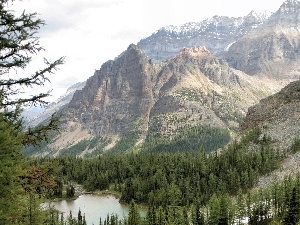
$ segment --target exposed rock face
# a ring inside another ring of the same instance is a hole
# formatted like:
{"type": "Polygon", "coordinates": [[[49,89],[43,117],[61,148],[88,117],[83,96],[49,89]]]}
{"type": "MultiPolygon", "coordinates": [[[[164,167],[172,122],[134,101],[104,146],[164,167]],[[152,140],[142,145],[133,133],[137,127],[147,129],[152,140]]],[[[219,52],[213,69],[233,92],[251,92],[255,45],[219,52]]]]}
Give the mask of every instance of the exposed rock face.
{"type": "Polygon", "coordinates": [[[153,105],[152,87],[153,88],[157,72],[159,65],[153,65],[149,59],[134,45],[130,45],[128,49],[118,58],[114,61],[109,61],[103,64],[100,70],[96,71],[94,75],[88,79],[86,85],[81,91],[77,91],[74,96],[67,109],[63,112],[68,115],[64,119],[72,118],[73,122],[84,124],[86,128],[94,135],[116,135],[128,133],[136,128],[134,124],[138,121],[142,121],[139,125],[139,129],[144,131],[147,124],[147,119],[150,107],[153,105]]]}
{"type": "MultiPolygon", "coordinates": [[[[86,85],[82,90],[76,91],[70,103],[62,111],[62,123],[67,131],[83,130],[93,136],[120,138],[134,133],[137,143],[143,142],[149,133],[164,136],[172,135],[185,126],[207,126],[223,128],[237,128],[239,122],[245,114],[249,106],[254,104],[264,97],[270,94],[270,90],[259,81],[241,72],[230,68],[225,61],[212,55],[205,47],[196,47],[189,49],[185,48],[178,55],[164,63],[153,63],[136,45],[130,45],[126,51],[114,61],[109,61],[103,64],[100,70],[97,70],[93,76],[87,80],[86,85]]],[[[65,132],[63,140],[69,140],[65,132]]],[[[60,145],[66,146],[65,142],[60,145]]],[[[54,142],[53,146],[58,146],[54,142]]],[[[62,138],[56,139],[62,141],[62,138]]]]}
{"type": "Polygon", "coordinates": [[[241,132],[255,127],[259,127],[263,128],[264,132],[270,136],[273,140],[277,141],[279,147],[288,147],[292,142],[294,138],[300,138],[300,81],[296,81],[291,83],[284,88],[279,92],[260,101],[260,103],[254,106],[249,108],[247,115],[244,121],[240,126],[241,132]]]}
{"type": "Polygon", "coordinates": [[[227,50],[230,45],[256,27],[262,24],[271,14],[270,12],[259,13],[252,11],[246,17],[233,18],[222,16],[215,16],[212,18],[196,23],[187,23],[179,27],[173,26],[163,27],[151,36],[141,40],[138,45],[148,56],[150,58],[159,61],[164,61],[171,58],[175,55],[182,49],[186,47],[202,46],[206,46],[214,55],[227,50]]]}
{"type": "Polygon", "coordinates": [[[300,55],[300,3],[295,0],[289,0],[284,2],[278,11],[271,16],[261,25],[254,29],[231,45],[225,57],[231,66],[252,75],[256,74],[267,75],[272,78],[281,79],[300,79],[300,69],[299,65],[300,55]]]}
{"type": "Polygon", "coordinates": [[[243,118],[249,106],[254,104],[261,98],[271,93],[263,84],[241,72],[230,68],[224,60],[216,57],[209,52],[205,47],[195,47],[189,49],[185,48],[175,57],[167,61],[158,75],[154,91],[154,96],[158,97],[151,111],[150,120],[150,125],[155,127],[157,132],[162,133],[162,130],[170,131],[186,124],[228,128],[232,128],[237,126],[239,121],[243,118]],[[170,125],[173,120],[182,121],[173,126],[170,125]]]}

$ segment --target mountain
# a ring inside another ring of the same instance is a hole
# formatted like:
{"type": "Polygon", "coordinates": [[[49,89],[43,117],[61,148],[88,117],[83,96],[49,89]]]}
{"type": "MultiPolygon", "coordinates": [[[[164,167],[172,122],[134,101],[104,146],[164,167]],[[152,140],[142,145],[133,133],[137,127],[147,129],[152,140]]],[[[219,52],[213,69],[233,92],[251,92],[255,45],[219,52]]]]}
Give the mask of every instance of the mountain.
{"type": "Polygon", "coordinates": [[[300,69],[299,65],[300,59],[300,2],[296,0],[286,0],[277,11],[273,14],[262,24],[249,32],[231,45],[225,55],[225,58],[231,66],[248,74],[253,75],[266,75],[271,78],[280,79],[300,79],[300,69]]]}
{"type": "Polygon", "coordinates": [[[170,26],[161,28],[150,36],[140,41],[138,45],[146,54],[150,58],[157,61],[164,61],[171,58],[178,53],[182,49],[186,47],[202,46],[206,46],[206,48],[214,54],[217,54],[227,50],[231,44],[255,28],[264,23],[271,13],[266,11],[260,13],[252,11],[246,16],[237,18],[222,16],[215,16],[200,22],[187,23],[181,26],[170,26]]]}
{"type": "Polygon", "coordinates": [[[70,102],[76,90],[80,90],[81,89],[85,86],[85,82],[79,82],[69,87],[64,95],[60,96],[55,102],[53,102],[46,107],[43,111],[39,110],[39,113],[34,114],[34,117],[29,117],[25,115],[31,114],[32,109],[25,111],[24,116],[25,117],[29,119],[27,126],[32,127],[36,126],[37,125],[50,117],[53,113],[57,112],[67,104],[70,102]]]}
{"type": "MultiPolygon", "coordinates": [[[[93,151],[123,151],[147,145],[150,150],[157,150],[152,141],[165,143],[174,140],[190,144],[196,140],[200,140],[199,135],[204,133],[213,150],[229,142],[229,132],[238,128],[238,124],[244,116],[249,106],[253,105],[262,98],[271,94],[271,90],[264,85],[261,81],[242,72],[230,68],[224,60],[215,56],[204,47],[185,48],[179,54],[165,62],[155,63],[151,60],[135,45],[130,45],[126,51],[113,61],[111,60],[103,64],[100,70],[95,71],[94,75],[88,79],[84,88],[75,92],[71,101],[61,111],[62,133],[54,138],[48,147],[54,155],[71,153],[80,155],[93,153],[93,151]],[[215,143],[210,141],[215,137],[215,143]],[[221,141],[218,146],[218,137],[221,141]],[[189,135],[193,136],[192,142],[189,135]]],[[[199,145],[190,147],[199,149],[203,143],[196,143],[199,145]]]]}
{"type": "Polygon", "coordinates": [[[246,130],[252,129],[256,127],[260,127],[266,135],[270,136],[279,148],[285,148],[291,145],[296,138],[300,138],[300,81],[296,81],[291,83],[285,87],[279,92],[261,100],[257,105],[250,107],[247,114],[245,120],[240,124],[240,129],[243,133],[246,130]]]}

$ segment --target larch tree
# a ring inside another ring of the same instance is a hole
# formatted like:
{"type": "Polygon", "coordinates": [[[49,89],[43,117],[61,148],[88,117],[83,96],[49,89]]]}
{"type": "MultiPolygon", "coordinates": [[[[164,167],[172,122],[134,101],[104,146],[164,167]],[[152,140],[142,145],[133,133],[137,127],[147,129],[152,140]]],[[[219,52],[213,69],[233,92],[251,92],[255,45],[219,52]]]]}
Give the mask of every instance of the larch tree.
{"type": "Polygon", "coordinates": [[[25,172],[23,163],[25,158],[21,153],[24,146],[32,144],[36,145],[42,140],[46,140],[49,131],[57,129],[57,124],[58,118],[54,116],[49,120],[48,124],[42,125],[35,128],[24,128],[22,119],[20,114],[22,109],[26,106],[34,106],[46,104],[45,97],[49,96],[50,92],[41,93],[36,95],[29,95],[25,96],[20,94],[27,88],[32,88],[45,85],[49,80],[49,75],[55,72],[58,66],[64,63],[63,57],[51,63],[45,59],[45,67],[32,74],[25,75],[27,66],[31,61],[33,56],[38,54],[44,48],[40,46],[39,39],[36,35],[40,27],[44,25],[44,21],[38,19],[36,13],[27,13],[24,11],[20,16],[8,9],[14,0],[1,0],[0,3],[0,193],[0,224],[19,224],[20,220],[24,220],[21,207],[24,200],[22,197],[26,191],[24,191],[22,177],[29,178],[24,174],[25,172]],[[22,75],[18,74],[14,75],[19,72],[22,71],[22,75]]]}

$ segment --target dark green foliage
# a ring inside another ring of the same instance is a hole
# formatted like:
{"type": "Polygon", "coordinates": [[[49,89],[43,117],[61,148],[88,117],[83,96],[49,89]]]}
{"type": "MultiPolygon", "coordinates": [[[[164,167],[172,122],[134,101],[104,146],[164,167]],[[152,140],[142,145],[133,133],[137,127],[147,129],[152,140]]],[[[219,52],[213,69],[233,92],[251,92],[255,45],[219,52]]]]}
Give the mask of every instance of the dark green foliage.
{"type": "Polygon", "coordinates": [[[13,124],[9,121],[0,113],[0,193],[1,191],[0,200],[0,220],[3,224],[7,224],[12,223],[13,219],[17,218],[19,215],[14,214],[17,212],[19,201],[18,197],[22,189],[20,182],[18,182],[18,176],[23,174],[22,170],[20,163],[23,159],[23,157],[20,153],[22,146],[21,142],[23,135],[17,130],[15,130],[13,124]]]}
{"type": "MultiPolygon", "coordinates": [[[[287,178],[284,182],[275,184],[268,189],[256,192],[243,196],[243,193],[247,193],[257,181],[259,177],[276,169],[286,152],[274,152],[270,147],[270,140],[261,134],[258,129],[250,132],[238,142],[233,142],[220,152],[208,153],[201,151],[194,153],[157,153],[123,154],[106,154],[96,158],[83,158],[67,157],[48,160],[62,165],[61,176],[66,180],[71,180],[83,185],[87,190],[112,189],[121,192],[121,201],[131,203],[131,213],[124,221],[120,220],[115,216],[108,216],[103,224],[156,224],[218,224],[223,225],[239,222],[243,219],[249,218],[249,224],[268,224],[272,221],[283,221],[287,224],[293,224],[299,220],[299,209],[300,178],[295,179],[287,178]],[[136,205],[132,202],[149,204],[149,210],[145,219],[136,217],[136,205]],[[231,200],[231,195],[238,195],[235,202],[231,200]]],[[[77,219],[71,218],[69,223],[76,224],[77,219]]]]}
{"type": "Polygon", "coordinates": [[[297,191],[296,187],[293,187],[291,195],[292,196],[287,198],[287,205],[286,203],[287,210],[286,214],[284,217],[284,224],[287,225],[296,225],[298,222],[300,218],[300,198],[299,193],[296,193],[299,191],[299,187],[297,191]]]}
{"type": "Polygon", "coordinates": [[[73,185],[71,184],[69,184],[66,188],[66,197],[69,198],[73,198],[75,195],[75,189],[73,185]]]}
{"type": "Polygon", "coordinates": [[[171,138],[169,137],[161,138],[158,136],[153,137],[149,136],[146,140],[145,146],[143,151],[150,152],[196,152],[204,148],[206,152],[210,152],[218,149],[222,147],[227,144],[231,140],[230,135],[228,130],[218,128],[204,127],[198,126],[200,127],[187,127],[181,128],[178,132],[178,134],[171,138]]]}
{"type": "MultiPolygon", "coordinates": [[[[230,142],[230,136],[229,131],[225,129],[206,127],[185,127],[179,129],[177,134],[173,138],[167,137],[153,136],[149,135],[144,143],[141,147],[141,152],[197,152],[201,149],[205,149],[206,152],[210,152],[219,149],[230,142]]],[[[138,132],[132,132],[125,135],[117,142],[113,148],[106,152],[104,152],[104,148],[111,143],[110,139],[98,137],[88,140],[83,140],[72,146],[64,149],[60,151],[60,156],[73,155],[80,155],[83,151],[88,150],[84,156],[84,157],[88,157],[105,154],[112,154],[117,153],[132,152],[139,137],[138,132]]],[[[37,151],[33,147],[25,149],[25,153],[31,154],[37,151]]],[[[42,145],[41,149],[48,150],[46,145],[42,145]]]]}
{"type": "Polygon", "coordinates": [[[92,153],[87,152],[85,155],[85,157],[87,157],[99,155],[103,154],[103,151],[106,145],[108,145],[111,141],[108,139],[103,138],[99,137],[95,137],[91,139],[86,139],[77,143],[77,144],[70,146],[72,147],[66,148],[60,151],[60,156],[73,155],[79,155],[86,150],[89,151],[93,150],[92,151],[92,153]]]}
{"type": "Polygon", "coordinates": [[[90,143],[90,141],[88,140],[84,140],[82,141],[81,141],[74,145],[66,149],[64,149],[60,152],[60,156],[69,155],[78,155],[82,153],[83,151],[87,149],[90,143]]]}
{"type": "Polygon", "coordinates": [[[60,162],[63,166],[63,174],[67,180],[72,180],[82,185],[89,191],[99,190],[104,190],[112,187],[122,194],[121,201],[129,203],[132,199],[137,203],[144,203],[159,206],[175,205],[182,206],[193,204],[205,205],[214,193],[221,193],[235,195],[240,190],[246,191],[254,185],[260,176],[274,170],[277,166],[281,159],[280,155],[275,154],[273,150],[268,146],[268,141],[258,141],[257,139],[258,135],[249,134],[251,137],[246,137],[240,142],[235,142],[231,144],[219,154],[215,153],[208,154],[202,151],[195,153],[166,153],[124,154],[110,154],[95,158],[85,159],[69,157],[60,159],[60,162]],[[248,151],[247,147],[249,144],[257,141],[258,149],[256,150],[248,151]]]}
{"type": "Polygon", "coordinates": [[[133,200],[130,204],[129,212],[127,222],[128,225],[139,225],[141,223],[141,219],[137,206],[134,202],[133,200]]]}

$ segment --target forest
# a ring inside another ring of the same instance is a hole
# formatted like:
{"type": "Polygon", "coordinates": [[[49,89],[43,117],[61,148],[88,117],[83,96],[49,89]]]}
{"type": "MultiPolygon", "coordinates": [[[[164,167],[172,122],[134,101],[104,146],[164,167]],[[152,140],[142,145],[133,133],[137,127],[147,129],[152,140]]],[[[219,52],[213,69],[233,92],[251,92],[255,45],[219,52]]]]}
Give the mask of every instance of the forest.
{"type": "MultiPolygon", "coordinates": [[[[102,224],[230,224],[242,224],[242,221],[246,221],[250,224],[297,224],[300,215],[299,206],[300,176],[285,178],[284,182],[273,183],[268,188],[253,190],[259,178],[279,168],[280,164],[287,154],[294,153],[300,149],[299,140],[296,140],[289,151],[275,151],[270,146],[271,141],[268,137],[262,136],[259,128],[249,132],[240,140],[229,145],[220,152],[206,153],[200,150],[196,153],[155,153],[133,154],[115,154],[92,158],[61,157],[63,158],[36,159],[32,162],[35,167],[46,164],[57,168],[55,179],[56,183],[61,184],[46,194],[48,198],[60,197],[75,184],[81,184],[87,191],[110,190],[120,194],[120,201],[130,204],[130,210],[132,214],[139,214],[136,205],[140,204],[147,205],[149,214],[144,218],[137,216],[132,223],[131,213],[124,219],[119,219],[114,215],[109,215],[102,224]]],[[[72,217],[73,222],[68,224],[82,224],[72,217]]],[[[57,214],[55,218],[62,220],[57,214]]]]}

